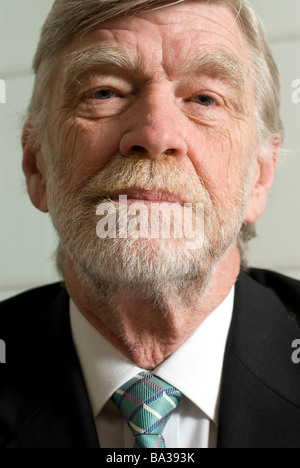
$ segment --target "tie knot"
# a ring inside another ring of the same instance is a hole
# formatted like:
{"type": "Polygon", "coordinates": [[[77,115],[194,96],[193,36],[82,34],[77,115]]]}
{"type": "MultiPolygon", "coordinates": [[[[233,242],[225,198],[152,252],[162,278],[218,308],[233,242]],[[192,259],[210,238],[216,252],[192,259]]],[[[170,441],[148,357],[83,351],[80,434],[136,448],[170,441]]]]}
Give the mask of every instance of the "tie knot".
{"type": "Polygon", "coordinates": [[[149,373],[140,373],[122,386],[115,392],[112,398],[127,421],[132,431],[135,438],[135,447],[152,447],[165,447],[164,440],[162,434],[164,428],[172,413],[176,408],[184,396],[181,392],[161,379],[149,373]]]}

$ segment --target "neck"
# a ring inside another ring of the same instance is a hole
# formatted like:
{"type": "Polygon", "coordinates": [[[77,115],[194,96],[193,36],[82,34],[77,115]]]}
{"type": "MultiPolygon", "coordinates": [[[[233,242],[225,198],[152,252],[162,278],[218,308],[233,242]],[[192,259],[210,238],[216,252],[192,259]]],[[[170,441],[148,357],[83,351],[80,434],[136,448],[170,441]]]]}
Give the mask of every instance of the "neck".
{"type": "Polygon", "coordinates": [[[76,270],[70,259],[66,259],[66,285],[70,296],[80,311],[92,325],[116,347],[137,365],[142,368],[152,370],[178,349],[201,324],[223,301],[227,296],[235,283],[240,270],[240,257],[236,244],[223,258],[215,270],[210,282],[204,293],[199,293],[199,289],[193,285],[193,293],[185,294],[181,291],[167,290],[163,293],[159,302],[147,299],[128,289],[114,285],[109,285],[105,292],[100,290],[96,293],[76,270]]]}

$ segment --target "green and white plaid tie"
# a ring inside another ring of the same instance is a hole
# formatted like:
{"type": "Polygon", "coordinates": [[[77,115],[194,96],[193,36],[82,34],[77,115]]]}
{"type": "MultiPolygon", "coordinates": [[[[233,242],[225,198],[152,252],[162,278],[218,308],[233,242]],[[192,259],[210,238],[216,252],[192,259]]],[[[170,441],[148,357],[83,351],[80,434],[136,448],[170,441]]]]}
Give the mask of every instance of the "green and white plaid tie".
{"type": "Polygon", "coordinates": [[[112,399],[116,404],[127,421],[132,431],[135,438],[135,443],[134,448],[165,448],[165,442],[162,434],[165,426],[173,412],[184,397],[182,393],[161,379],[149,373],[142,372],[122,386],[114,393],[112,399]]]}

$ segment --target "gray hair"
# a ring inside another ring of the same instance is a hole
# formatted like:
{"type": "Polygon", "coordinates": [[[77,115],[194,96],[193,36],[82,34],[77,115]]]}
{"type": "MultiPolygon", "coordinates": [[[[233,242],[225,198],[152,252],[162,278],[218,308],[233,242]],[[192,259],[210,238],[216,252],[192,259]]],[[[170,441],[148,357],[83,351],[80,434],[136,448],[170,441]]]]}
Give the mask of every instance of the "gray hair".
{"type": "MultiPolygon", "coordinates": [[[[56,0],[50,12],[42,30],[41,37],[34,60],[33,67],[36,77],[32,98],[28,111],[28,115],[25,130],[32,144],[39,147],[44,138],[47,127],[48,112],[51,93],[51,86],[55,73],[59,54],[63,47],[75,37],[87,34],[91,29],[105,21],[123,15],[132,14],[143,11],[148,11],[183,2],[189,0],[56,0]]],[[[253,9],[243,0],[197,0],[201,3],[224,5],[233,13],[250,46],[250,57],[253,68],[256,96],[256,114],[258,141],[262,155],[266,157],[274,152],[271,148],[278,137],[283,135],[283,127],[279,112],[279,94],[280,90],[278,70],[266,40],[262,25],[253,9]]],[[[254,224],[244,223],[238,241],[242,266],[246,265],[248,241],[256,234],[254,224]]]]}

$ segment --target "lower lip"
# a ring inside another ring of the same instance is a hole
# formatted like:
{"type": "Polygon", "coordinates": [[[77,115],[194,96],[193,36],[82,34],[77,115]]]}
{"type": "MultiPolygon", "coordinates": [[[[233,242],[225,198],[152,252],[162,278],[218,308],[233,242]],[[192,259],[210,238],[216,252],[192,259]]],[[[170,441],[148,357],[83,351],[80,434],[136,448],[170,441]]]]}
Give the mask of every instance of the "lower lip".
{"type": "MultiPolygon", "coordinates": [[[[146,205],[158,205],[165,204],[163,205],[174,206],[172,205],[178,206],[182,206],[182,204],[178,202],[173,201],[173,202],[161,200],[151,200],[139,198],[133,199],[135,198],[127,198],[125,201],[129,204],[138,203],[142,203],[146,205]]],[[[112,200],[115,201],[119,201],[119,197],[113,197],[112,200]]]]}

